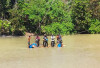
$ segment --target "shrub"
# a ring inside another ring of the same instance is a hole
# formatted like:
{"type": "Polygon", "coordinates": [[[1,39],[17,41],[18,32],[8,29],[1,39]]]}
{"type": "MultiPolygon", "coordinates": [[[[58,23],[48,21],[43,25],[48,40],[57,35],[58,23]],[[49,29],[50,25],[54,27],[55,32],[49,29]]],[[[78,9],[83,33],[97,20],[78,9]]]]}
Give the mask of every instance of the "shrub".
{"type": "Polygon", "coordinates": [[[98,33],[100,33],[100,20],[95,19],[97,20],[92,20],[89,30],[89,32],[93,34],[98,33]]]}

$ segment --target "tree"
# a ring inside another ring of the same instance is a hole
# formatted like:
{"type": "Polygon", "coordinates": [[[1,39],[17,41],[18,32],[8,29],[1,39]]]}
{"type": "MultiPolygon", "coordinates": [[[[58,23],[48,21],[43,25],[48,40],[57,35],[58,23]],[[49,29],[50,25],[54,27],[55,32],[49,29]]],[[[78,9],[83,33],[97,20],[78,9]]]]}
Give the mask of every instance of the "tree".
{"type": "Polygon", "coordinates": [[[100,21],[100,1],[98,0],[90,0],[89,3],[90,4],[89,8],[91,12],[92,18],[97,19],[99,19],[100,21]]]}
{"type": "Polygon", "coordinates": [[[90,11],[87,9],[89,8],[88,1],[78,1],[76,0],[76,1],[73,6],[72,13],[72,19],[73,21],[72,22],[74,23],[76,31],[79,33],[85,33],[83,32],[88,33],[88,31],[91,19],[89,18],[91,18],[90,11]]]}
{"type": "Polygon", "coordinates": [[[73,29],[74,25],[72,22],[71,16],[72,12],[70,8],[70,4],[69,6],[70,2],[66,4],[62,1],[61,0],[57,1],[58,0],[54,1],[51,7],[50,8],[49,12],[46,14],[48,15],[47,20],[50,20],[50,22],[48,22],[48,24],[42,26],[42,31],[45,32],[50,35],[51,34],[55,34],[55,35],[59,34],[59,33],[63,35],[70,34],[74,33],[74,27],[73,29]]]}
{"type": "Polygon", "coordinates": [[[7,20],[0,20],[0,35],[7,34],[5,35],[9,35],[10,34],[9,30],[10,32],[10,23],[12,23],[7,20]]]}
{"type": "Polygon", "coordinates": [[[7,10],[7,0],[0,0],[0,15],[2,19],[5,19],[5,14],[7,10]]]}

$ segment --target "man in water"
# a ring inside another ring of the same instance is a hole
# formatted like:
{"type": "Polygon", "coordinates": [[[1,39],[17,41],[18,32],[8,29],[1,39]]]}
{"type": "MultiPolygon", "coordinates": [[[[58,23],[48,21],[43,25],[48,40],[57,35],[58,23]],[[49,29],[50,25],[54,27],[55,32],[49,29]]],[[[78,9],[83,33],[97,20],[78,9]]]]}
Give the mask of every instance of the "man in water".
{"type": "Polygon", "coordinates": [[[28,40],[28,46],[30,46],[30,41],[31,37],[29,35],[28,40]]]}
{"type": "Polygon", "coordinates": [[[48,36],[47,38],[46,34],[44,34],[43,41],[43,46],[46,47],[47,46],[48,48],[48,36]]]}
{"type": "Polygon", "coordinates": [[[54,47],[55,43],[55,36],[53,34],[51,37],[51,46],[54,47]]]}
{"type": "Polygon", "coordinates": [[[38,48],[39,46],[39,44],[40,38],[37,34],[36,38],[36,42],[38,48]]]}

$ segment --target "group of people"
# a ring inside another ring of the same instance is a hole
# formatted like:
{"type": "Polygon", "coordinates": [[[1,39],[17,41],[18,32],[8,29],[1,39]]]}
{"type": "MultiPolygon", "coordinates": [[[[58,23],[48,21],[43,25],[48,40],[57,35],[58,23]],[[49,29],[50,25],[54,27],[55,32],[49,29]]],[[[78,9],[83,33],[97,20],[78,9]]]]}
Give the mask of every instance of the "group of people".
{"type": "MultiPolygon", "coordinates": [[[[40,37],[37,35],[35,39],[35,43],[31,44],[30,43],[31,36],[28,37],[28,47],[30,48],[39,47],[40,45],[40,37]]],[[[43,41],[43,47],[48,47],[48,38],[46,34],[44,34],[43,41]]],[[[58,35],[57,36],[57,41],[58,45],[56,46],[61,47],[62,47],[62,38],[60,34],[58,35]]],[[[54,47],[55,45],[55,36],[53,35],[51,35],[51,47],[54,47]]]]}

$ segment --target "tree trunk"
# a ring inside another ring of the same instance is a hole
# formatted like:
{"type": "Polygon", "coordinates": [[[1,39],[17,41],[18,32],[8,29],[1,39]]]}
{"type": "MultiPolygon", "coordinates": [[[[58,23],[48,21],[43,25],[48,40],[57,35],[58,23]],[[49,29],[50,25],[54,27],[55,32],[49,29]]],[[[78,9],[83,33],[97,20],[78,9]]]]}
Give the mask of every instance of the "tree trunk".
{"type": "Polygon", "coordinates": [[[39,34],[41,34],[41,23],[39,23],[39,34]]]}

